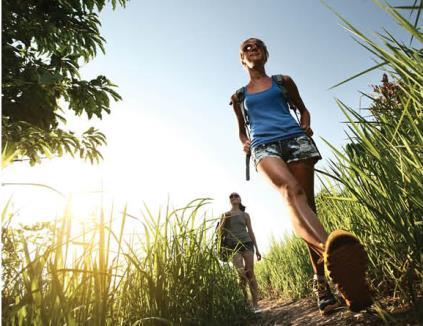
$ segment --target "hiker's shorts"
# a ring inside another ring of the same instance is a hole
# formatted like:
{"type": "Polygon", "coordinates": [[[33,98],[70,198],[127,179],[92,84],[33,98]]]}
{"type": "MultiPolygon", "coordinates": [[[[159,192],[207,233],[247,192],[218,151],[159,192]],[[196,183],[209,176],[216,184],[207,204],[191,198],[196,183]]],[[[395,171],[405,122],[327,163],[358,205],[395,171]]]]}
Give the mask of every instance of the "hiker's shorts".
{"type": "Polygon", "coordinates": [[[252,241],[247,241],[249,242],[238,242],[234,247],[233,245],[230,249],[236,252],[236,253],[240,252],[241,253],[247,251],[252,251],[254,254],[254,245],[252,241]]]}
{"type": "Polygon", "coordinates": [[[252,150],[252,156],[256,167],[263,158],[268,157],[278,157],[287,163],[314,158],[316,162],[322,158],[313,140],[308,135],[301,135],[291,138],[282,140],[256,146],[252,150]]]}

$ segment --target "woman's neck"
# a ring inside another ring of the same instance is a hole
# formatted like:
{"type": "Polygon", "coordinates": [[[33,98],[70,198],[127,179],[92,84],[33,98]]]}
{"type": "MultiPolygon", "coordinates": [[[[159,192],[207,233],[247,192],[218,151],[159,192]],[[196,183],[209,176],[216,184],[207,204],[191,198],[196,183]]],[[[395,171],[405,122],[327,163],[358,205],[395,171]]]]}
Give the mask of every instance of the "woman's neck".
{"type": "Polygon", "coordinates": [[[256,66],[258,67],[249,68],[248,70],[250,78],[250,82],[254,82],[253,83],[260,80],[261,79],[266,78],[268,77],[265,70],[264,66],[256,66]]]}
{"type": "Polygon", "coordinates": [[[240,211],[242,210],[238,207],[240,206],[232,206],[231,212],[232,211],[240,211]]]}

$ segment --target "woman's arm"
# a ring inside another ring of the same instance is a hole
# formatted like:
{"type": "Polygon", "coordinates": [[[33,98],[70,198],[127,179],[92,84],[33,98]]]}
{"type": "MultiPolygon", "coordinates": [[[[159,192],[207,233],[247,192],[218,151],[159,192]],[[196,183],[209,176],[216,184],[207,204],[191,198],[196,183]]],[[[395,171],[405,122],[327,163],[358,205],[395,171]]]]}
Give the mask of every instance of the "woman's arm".
{"type": "Polygon", "coordinates": [[[250,217],[248,213],[245,213],[247,230],[256,250],[257,259],[258,261],[261,260],[261,255],[258,248],[253,230],[250,217]]]}
{"type": "Polygon", "coordinates": [[[300,121],[300,125],[308,136],[312,136],[313,132],[310,126],[311,122],[311,118],[309,112],[305,106],[302,100],[297,87],[293,79],[289,76],[284,76],[284,84],[287,90],[288,94],[288,98],[289,102],[295,106],[299,111],[301,116],[300,121]]]}
{"type": "Polygon", "coordinates": [[[247,153],[249,153],[250,149],[250,141],[247,135],[244,119],[243,115],[242,114],[241,109],[239,105],[237,96],[234,94],[231,98],[232,106],[233,104],[233,109],[237,119],[239,132],[239,138],[243,146],[243,150],[247,153]]]}

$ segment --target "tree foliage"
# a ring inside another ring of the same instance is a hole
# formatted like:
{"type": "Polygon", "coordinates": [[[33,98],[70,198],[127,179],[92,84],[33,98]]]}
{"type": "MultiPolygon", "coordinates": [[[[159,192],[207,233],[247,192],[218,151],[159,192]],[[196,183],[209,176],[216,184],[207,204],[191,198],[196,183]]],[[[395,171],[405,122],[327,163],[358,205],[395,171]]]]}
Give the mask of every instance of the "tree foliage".
{"type": "Polygon", "coordinates": [[[79,156],[92,162],[102,158],[98,148],[106,142],[104,134],[92,127],[79,136],[72,131],[63,129],[67,121],[63,115],[66,109],[78,116],[86,114],[89,119],[95,116],[102,119],[105,113],[110,113],[110,99],[117,101],[122,97],[113,89],[117,86],[104,76],[100,75],[91,80],[83,80],[79,73],[80,65],[93,59],[99,51],[104,52],[105,39],[100,35],[100,24],[98,13],[105,8],[106,2],[110,2],[114,8],[118,5],[125,5],[126,0],[59,0],[55,1],[43,0],[3,0],[2,5],[2,77],[2,143],[3,166],[16,159],[28,158],[31,164],[38,163],[43,156],[60,155],[66,153],[79,156]]]}

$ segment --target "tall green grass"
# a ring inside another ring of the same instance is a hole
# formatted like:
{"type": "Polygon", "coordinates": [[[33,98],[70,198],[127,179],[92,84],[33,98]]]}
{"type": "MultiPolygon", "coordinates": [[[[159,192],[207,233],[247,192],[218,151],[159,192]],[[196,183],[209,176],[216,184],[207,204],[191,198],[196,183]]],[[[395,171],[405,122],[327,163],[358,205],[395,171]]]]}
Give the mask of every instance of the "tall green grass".
{"type": "MultiPolygon", "coordinates": [[[[416,304],[423,291],[423,162],[423,66],[422,33],[415,23],[406,19],[393,7],[384,4],[384,9],[401,25],[418,44],[419,48],[399,42],[388,32],[380,36],[379,42],[370,39],[341,17],[344,24],[377,59],[377,67],[383,66],[385,74],[381,85],[373,87],[373,94],[367,95],[371,102],[370,107],[360,113],[341,102],[336,101],[348,121],[349,144],[341,150],[329,144],[335,156],[327,172],[332,175],[332,179],[323,180],[324,188],[317,197],[318,214],[328,230],[339,228],[350,230],[360,237],[368,250],[370,260],[369,273],[374,289],[380,296],[388,294],[406,303],[416,304]]],[[[300,250],[300,244],[293,246],[297,239],[289,239],[273,246],[267,257],[280,257],[258,265],[259,283],[274,287],[276,291],[286,296],[295,297],[305,294],[304,284],[310,275],[309,267],[298,263],[298,254],[305,253],[305,247],[300,250]],[[289,268],[284,265],[292,263],[291,274],[280,277],[275,271],[280,270],[289,274],[289,268]]],[[[419,15],[422,8],[422,1],[410,9],[417,10],[419,15]]]]}
{"type": "Polygon", "coordinates": [[[8,216],[8,208],[2,213],[3,227],[3,274],[4,286],[2,294],[3,304],[2,319],[3,325],[243,325],[250,312],[239,286],[236,273],[226,265],[221,264],[216,257],[214,239],[214,221],[199,213],[208,200],[195,200],[182,210],[167,210],[153,215],[146,207],[144,216],[136,218],[128,214],[125,210],[122,214],[106,216],[103,212],[83,224],[76,235],[71,210],[66,210],[63,217],[54,223],[43,223],[22,229],[11,228],[8,222],[14,216],[8,216]],[[137,222],[128,222],[128,217],[137,222]]]}
{"type": "Polygon", "coordinates": [[[285,236],[282,242],[272,239],[268,252],[260,263],[256,264],[256,273],[259,281],[260,295],[263,297],[281,297],[293,299],[297,299],[305,296],[309,294],[311,287],[311,281],[313,274],[306,246],[304,246],[303,241],[299,238],[291,236],[285,236]]]}

